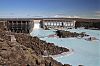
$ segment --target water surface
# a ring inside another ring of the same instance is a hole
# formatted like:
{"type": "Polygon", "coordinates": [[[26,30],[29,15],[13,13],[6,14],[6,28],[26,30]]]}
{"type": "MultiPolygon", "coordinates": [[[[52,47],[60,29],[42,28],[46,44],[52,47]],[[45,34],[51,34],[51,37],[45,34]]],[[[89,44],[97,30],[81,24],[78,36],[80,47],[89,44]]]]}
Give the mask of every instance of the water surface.
{"type": "Polygon", "coordinates": [[[94,36],[99,39],[99,40],[91,41],[87,41],[83,39],[71,38],[52,38],[46,37],[51,34],[55,34],[53,31],[55,30],[47,30],[39,29],[37,30],[33,30],[31,34],[33,36],[40,36],[38,37],[43,36],[45,36],[45,38],[41,38],[39,39],[45,40],[45,41],[54,43],[59,46],[68,47],[73,49],[74,51],[74,53],[72,55],[68,56],[66,55],[62,57],[54,58],[55,59],[60,62],[64,64],[71,64],[73,66],[78,66],[80,64],[86,66],[100,66],[100,34],[100,30],[93,30],[79,29],[70,29],[67,31],[76,32],[87,32],[85,33],[91,35],[89,36],[94,36]]]}

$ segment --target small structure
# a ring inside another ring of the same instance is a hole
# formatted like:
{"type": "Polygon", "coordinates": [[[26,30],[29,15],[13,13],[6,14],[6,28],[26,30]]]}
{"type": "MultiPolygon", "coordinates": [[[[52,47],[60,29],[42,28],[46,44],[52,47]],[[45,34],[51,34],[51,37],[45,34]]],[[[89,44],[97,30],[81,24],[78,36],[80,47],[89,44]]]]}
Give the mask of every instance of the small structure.
{"type": "Polygon", "coordinates": [[[43,55],[48,57],[49,55],[47,51],[48,50],[44,50],[44,51],[43,55]]]}
{"type": "Polygon", "coordinates": [[[10,35],[11,39],[11,42],[16,42],[16,39],[14,35],[10,35]]]}

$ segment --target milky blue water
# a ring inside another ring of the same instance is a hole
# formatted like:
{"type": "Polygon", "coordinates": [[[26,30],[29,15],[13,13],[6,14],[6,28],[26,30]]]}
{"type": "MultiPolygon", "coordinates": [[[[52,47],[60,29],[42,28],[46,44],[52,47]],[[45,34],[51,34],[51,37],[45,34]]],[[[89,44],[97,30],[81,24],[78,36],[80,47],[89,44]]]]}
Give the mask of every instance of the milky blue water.
{"type": "Polygon", "coordinates": [[[47,36],[51,34],[55,34],[53,31],[55,30],[47,30],[40,29],[36,30],[33,30],[31,34],[33,36],[37,36],[42,37],[40,36],[44,36],[46,37],[44,38],[39,38],[48,42],[56,43],[54,44],[56,45],[66,47],[72,48],[74,51],[74,53],[73,54],[69,56],[65,55],[63,57],[53,58],[60,62],[64,64],[71,64],[73,66],[77,66],[81,64],[81,65],[88,66],[100,66],[100,34],[100,30],[93,30],[79,29],[70,29],[67,31],[76,32],[86,32],[86,34],[88,34],[92,36],[95,36],[98,40],[99,38],[99,40],[91,41],[87,41],[83,39],[71,38],[49,38],[45,36],[47,36]]]}

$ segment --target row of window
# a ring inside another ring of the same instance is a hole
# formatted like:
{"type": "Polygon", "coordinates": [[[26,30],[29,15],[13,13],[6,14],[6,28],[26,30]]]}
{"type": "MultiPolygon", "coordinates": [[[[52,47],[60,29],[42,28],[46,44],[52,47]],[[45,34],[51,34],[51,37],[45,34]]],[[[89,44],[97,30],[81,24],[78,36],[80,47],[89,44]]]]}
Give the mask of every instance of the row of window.
{"type": "Polygon", "coordinates": [[[58,22],[50,22],[52,23],[49,22],[47,23],[43,23],[46,25],[57,26],[61,25],[68,26],[74,26],[75,25],[74,22],[69,22],[71,23],[67,22],[68,23],[64,22],[62,23],[63,22],[56,23],[58,22]]]}

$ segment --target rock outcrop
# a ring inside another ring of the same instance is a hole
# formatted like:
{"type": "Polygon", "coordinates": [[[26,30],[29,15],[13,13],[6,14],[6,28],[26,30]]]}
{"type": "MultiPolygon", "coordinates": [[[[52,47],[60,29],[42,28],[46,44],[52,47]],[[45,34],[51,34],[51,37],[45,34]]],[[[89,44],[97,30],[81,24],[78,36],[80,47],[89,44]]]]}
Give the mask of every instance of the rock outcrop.
{"type": "Polygon", "coordinates": [[[21,44],[25,46],[34,50],[35,50],[35,52],[39,55],[43,55],[43,52],[46,50],[49,54],[50,55],[54,55],[59,54],[63,52],[68,52],[69,50],[67,48],[55,46],[53,43],[48,43],[45,41],[41,40],[37,37],[32,37],[28,35],[24,34],[16,34],[15,37],[16,37],[16,41],[21,44]]]}
{"type": "Polygon", "coordinates": [[[90,36],[84,33],[86,32],[84,32],[79,33],[67,31],[61,30],[57,30],[56,33],[58,37],[59,35],[59,38],[63,38],[70,37],[79,37],[90,36]]]}
{"type": "Polygon", "coordinates": [[[4,31],[0,30],[1,31],[0,34],[0,65],[3,66],[63,66],[63,64],[62,64],[59,62],[58,62],[52,58],[50,57],[42,57],[43,51],[45,50],[49,52],[49,54],[55,55],[56,54],[62,53],[63,52],[67,52],[68,50],[68,49],[61,47],[56,46],[52,43],[48,43],[39,39],[40,38],[34,37],[29,36],[31,35],[25,34],[20,34],[4,31]],[[14,40],[11,39],[15,38],[14,39],[14,40]]]}

